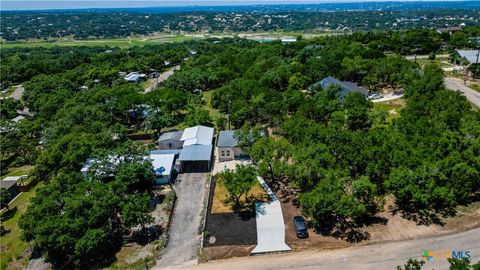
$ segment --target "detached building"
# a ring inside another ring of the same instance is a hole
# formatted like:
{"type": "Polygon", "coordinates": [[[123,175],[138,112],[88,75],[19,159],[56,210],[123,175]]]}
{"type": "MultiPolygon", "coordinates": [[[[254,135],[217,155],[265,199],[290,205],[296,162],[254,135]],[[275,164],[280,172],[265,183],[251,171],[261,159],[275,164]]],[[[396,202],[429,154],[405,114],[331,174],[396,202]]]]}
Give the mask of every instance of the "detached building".
{"type": "Polygon", "coordinates": [[[197,126],[189,128],[185,129],[182,135],[181,140],[183,143],[183,148],[180,154],[179,159],[181,166],[181,172],[209,172],[211,167],[212,145],[214,129],[209,127],[201,126],[197,126]]]}
{"type": "Polygon", "coordinates": [[[23,177],[19,176],[8,176],[1,180],[0,182],[0,186],[1,188],[5,188],[9,195],[10,199],[13,199],[19,192],[19,188],[18,190],[17,182],[23,177]]]}
{"type": "Polygon", "coordinates": [[[225,131],[220,131],[217,142],[217,155],[220,162],[225,161],[233,160],[237,157],[245,155],[238,145],[238,139],[234,136],[235,130],[227,130],[225,131]]]}
{"type": "Polygon", "coordinates": [[[181,149],[183,145],[183,141],[181,140],[183,133],[183,131],[169,131],[171,132],[166,132],[161,135],[157,141],[158,149],[181,149]]]}

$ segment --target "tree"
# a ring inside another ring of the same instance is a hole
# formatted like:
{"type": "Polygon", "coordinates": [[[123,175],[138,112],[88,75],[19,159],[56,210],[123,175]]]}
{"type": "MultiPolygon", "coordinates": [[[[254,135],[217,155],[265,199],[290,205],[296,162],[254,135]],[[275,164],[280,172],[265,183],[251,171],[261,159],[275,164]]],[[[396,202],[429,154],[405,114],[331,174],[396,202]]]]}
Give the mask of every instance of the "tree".
{"type": "Polygon", "coordinates": [[[425,263],[425,261],[421,260],[413,259],[409,259],[406,264],[402,267],[403,266],[397,266],[397,270],[421,270],[422,267],[425,263]]]}
{"type": "Polygon", "coordinates": [[[10,195],[6,188],[2,187],[1,189],[0,187],[0,204],[1,208],[6,208],[7,210],[9,209],[10,195]]]}
{"type": "Polygon", "coordinates": [[[471,266],[470,260],[466,258],[465,259],[461,259],[449,258],[447,259],[450,265],[449,269],[452,270],[479,270],[480,268],[480,261],[472,265],[471,266]]]}
{"type": "Polygon", "coordinates": [[[233,208],[237,209],[241,206],[240,199],[243,195],[246,202],[248,198],[248,193],[253,186],[256,180],[256,172],[254,167],[245,165],[237,165],[235,171],[227,170],[217,175],[219,180],[223,185],[226,189],[230,196],[233,203],[233,208]]]}

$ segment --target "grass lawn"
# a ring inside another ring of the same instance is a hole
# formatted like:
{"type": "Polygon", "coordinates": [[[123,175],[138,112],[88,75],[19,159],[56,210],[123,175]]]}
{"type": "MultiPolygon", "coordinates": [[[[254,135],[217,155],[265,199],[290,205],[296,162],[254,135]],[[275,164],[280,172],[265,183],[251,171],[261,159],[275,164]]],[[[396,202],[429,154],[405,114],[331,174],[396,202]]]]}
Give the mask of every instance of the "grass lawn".
{"type": "MultiPolygon", "coordinates": [[[[232,209],[228,193],[224,186],[221,183],[217,182],[215,187],[211,213],[229,213],[233,212],[232,209]]],[[[249,192],[249,197],[252,196],[255,198],[255,201],[268,201],[269,197],[261,185],[257,181],[249,192]]],[[[244,195],[240,198],[240,202],[243,203],[245,202],[245,197],[244,195]]],[[[243,209],[246,210],[248,209],[243,209]]]]}
{"type": "Polygon", "coordinates": [[[139,270],[148,269],[155,264],[157,257],[159,256],[163,246],[163,240],[157,240],[144,246],[134,243],[124,246],[121,249],[116,255],[116,261],[110,266],[104,269],[118,270],[127,269],[135,270],[139,270]],[[145,254],[145,256],[138,256],[141,254],[145,254]]]}
{"type": "Polygon", "coordinates": [[[34,167],[35,166],[29,165],[22,165],[24,166],[16,167],[10,167],[6,169],[8,170],[2,170],[1,173],[2,176],[15,176],[28,175],[33,171],[34,167]]]}
{"type": "Polygon", "coordinates": [[[1,223],[8,232],[8,233],[0,237],[1,249],[0,269],[23,269],[29,259],[24,257],[24,251],[28,248],[28,244],[20,239],[21,233],[18,223],[21,216],[26,210],[30,199],[35,193],[36,191],[42,184],[42,182],[29,191],[20,194],[10,205],[10,209],[17,209],[13,217],[1,223]]]}
{"type": "Polygon", "coordinates": [[[110,39],[84,40],[62,39],[53,39],[48,41],[38,40],[32,40],[20,42],[8,43],[1,43],[1,47],[4,49],[22,47],[22,48],[31,47],[43,47],[66,46],[97,46],[120,47],[124,48],[128,47],[137,46],[153,45],[157,44],[175,42],[181,42],[194,39],[193,37],[189,37],[182,35],[161,35],[157,37],[134,37],[130,38],[110,39]]]}
{"type": "Polygon", "coordinates": [[[478,92],[480,92],[480,84],[473,83],[469,85],[470,88],[478,92]]]}
{"type": "Polygon", "coordinates": [[[399,98],[399,99],[383,102],[381,102],[373,103],[373,107],[375,110],[387,113],[386,121],[387,123],[391,123],[393,119],[399,117],[399,113],[401,108],[405,106],[406,102],[404,98],[399,98]]]}
{"type": "MultiPolygon", "coordinates": [[[[211,104],[212,97],[214,89],[210,91],[208,91],[202,92],[202,95],[205,100],[206,106],[205,104],[205,108],[209,113],[212,119],[214,124],[216,125],[216,120],[220,118],[225,117],[225,115],[218,110],[213,108],[211,104]]],[[[215,127],[218,128],[222,128],[223,130],[223,127],[215,127]]]]}

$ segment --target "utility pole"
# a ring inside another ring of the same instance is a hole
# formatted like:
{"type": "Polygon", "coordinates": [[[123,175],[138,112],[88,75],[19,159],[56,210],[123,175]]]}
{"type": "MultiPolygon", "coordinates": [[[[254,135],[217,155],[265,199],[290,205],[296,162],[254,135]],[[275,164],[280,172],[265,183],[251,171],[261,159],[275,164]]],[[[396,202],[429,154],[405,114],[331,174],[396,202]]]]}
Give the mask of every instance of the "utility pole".
{"type": "Polygon", "coordinates": [[[474,76],[474,80],[478,79],[477,78],[478,60],[479,62],[480,48],[477,52],[476,62],[475,65],[474,76]]]}

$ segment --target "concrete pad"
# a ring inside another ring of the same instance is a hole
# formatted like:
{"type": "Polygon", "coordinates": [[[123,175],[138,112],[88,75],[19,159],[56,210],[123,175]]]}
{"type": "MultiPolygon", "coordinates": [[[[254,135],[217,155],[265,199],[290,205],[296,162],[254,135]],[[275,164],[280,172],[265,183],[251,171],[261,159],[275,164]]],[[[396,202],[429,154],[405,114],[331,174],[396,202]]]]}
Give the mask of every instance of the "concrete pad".
{"type": "Polygon", "coordinates": [[[256,203],[256,214],[257,236],[257,245],[251,253],[253,254],[273,252],[287,251],[291,250],[285,242],[285,228],[281,206],[279,200],[261,177],[257,177],[258,180],[272,199],[272,201],[264,203],[265,202],[260,202],[256,203]]]}

